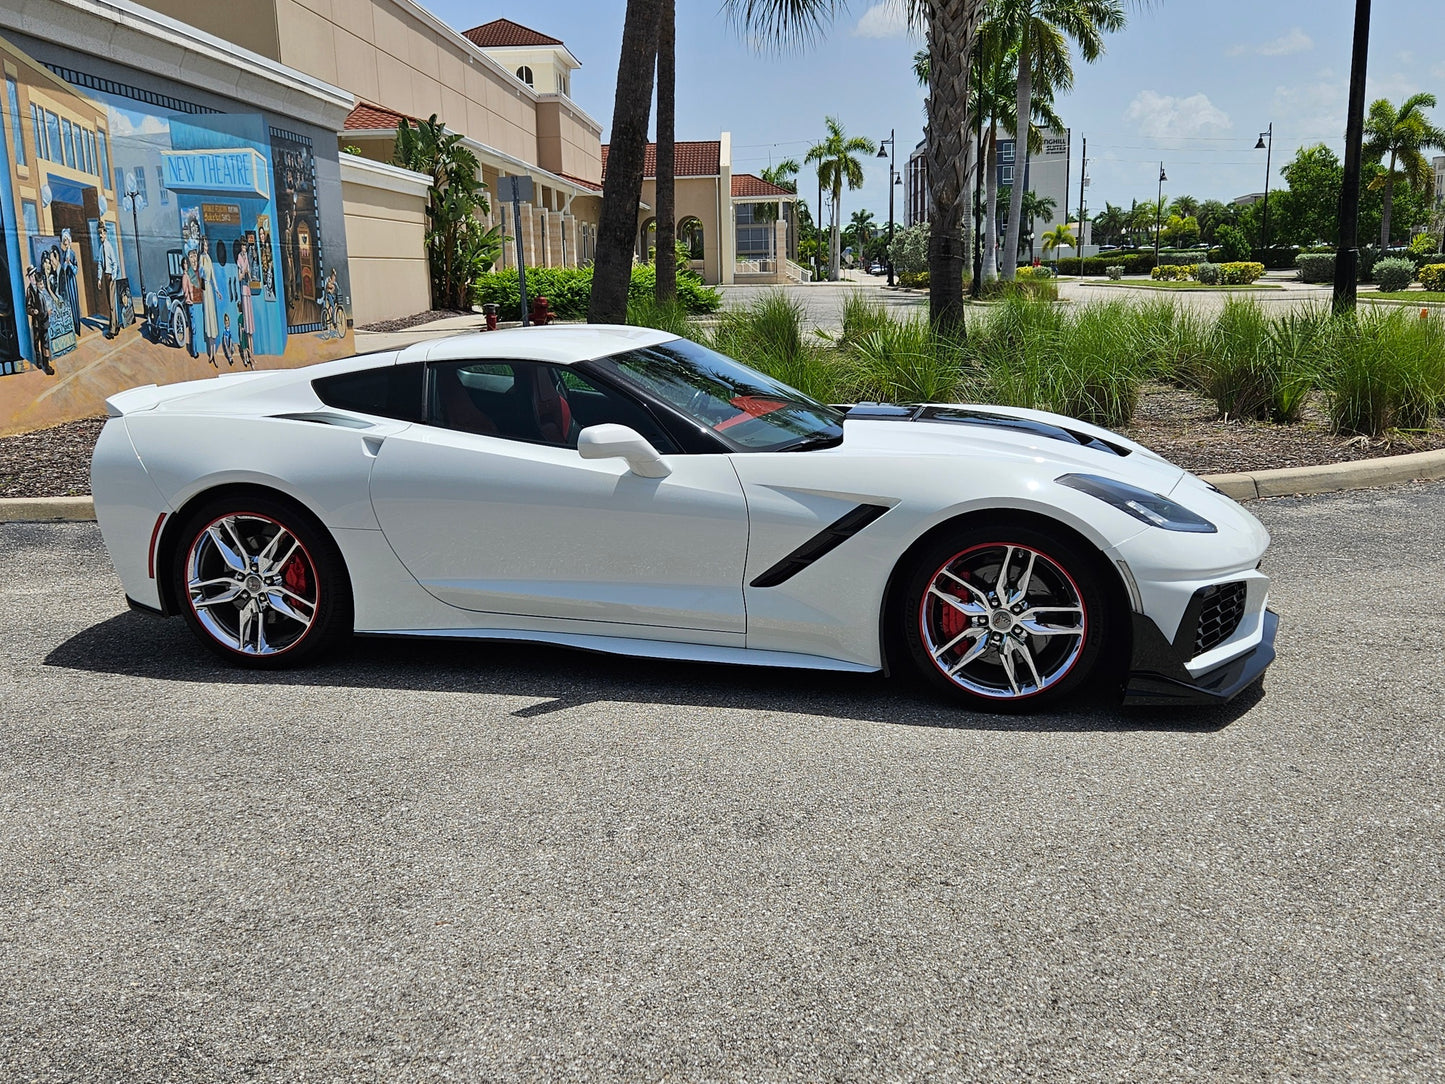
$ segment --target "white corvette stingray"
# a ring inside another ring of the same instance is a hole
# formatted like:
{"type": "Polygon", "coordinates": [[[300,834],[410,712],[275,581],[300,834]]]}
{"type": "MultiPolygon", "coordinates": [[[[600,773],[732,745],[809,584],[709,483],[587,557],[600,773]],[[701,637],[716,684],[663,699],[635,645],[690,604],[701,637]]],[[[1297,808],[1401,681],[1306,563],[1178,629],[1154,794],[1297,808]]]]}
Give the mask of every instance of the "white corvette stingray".
{"type": "Polygon", "coordinates": [[[351,634],[535,641],[646,657],[859,671],[909,664],[967,704],[987,706],[1059,702],[1092,677],[1122,686],[1127,703],[1182,703],[1227,700],[1258,679],[1275,655],[1267,577],[1258,570],[1269,536],[1248,511],[1136,443],[1082,422],[1028,410],[952,405],[828,407],[689,340],[638,327],[564,326],[462,336],[295,370],[246,373],[114,395],[92,465],[93,496],[103,536],[132,606],[184,617],[202,642],[236,664],[273,667],[307,662],[351,634]]]}

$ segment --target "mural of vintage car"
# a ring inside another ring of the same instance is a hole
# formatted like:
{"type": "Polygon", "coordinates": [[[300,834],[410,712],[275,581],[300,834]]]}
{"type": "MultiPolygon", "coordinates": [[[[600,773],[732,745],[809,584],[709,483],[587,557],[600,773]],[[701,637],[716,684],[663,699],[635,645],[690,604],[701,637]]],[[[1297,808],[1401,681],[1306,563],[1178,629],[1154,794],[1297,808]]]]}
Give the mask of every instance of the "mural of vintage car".
{"type": "Polygon", "coordinates": [[[167,253],[168,281],[165,286],[148,294],[145,300],[145,316],[140,331],[149,341],[185,349],[190,337],[189,317],[182,293],[182,276],[183,254],[181,249],[169,249],[167,253]]]}

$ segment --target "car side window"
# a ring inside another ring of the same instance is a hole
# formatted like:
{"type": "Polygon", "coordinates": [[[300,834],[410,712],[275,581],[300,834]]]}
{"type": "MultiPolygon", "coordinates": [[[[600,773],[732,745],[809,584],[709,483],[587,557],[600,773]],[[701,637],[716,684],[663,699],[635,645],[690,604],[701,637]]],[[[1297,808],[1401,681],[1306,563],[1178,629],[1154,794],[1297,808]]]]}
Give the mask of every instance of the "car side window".
{"type": "Polygon", "coordinates": [[[432,366],[428,415],[430,423],[447,429],[575,449],[581,429],[606,422],[627,425],[640,433],[664,454],[677,451],[675,443],[644,407],[566,367],[525,361],[444,362],[432,366]]]}
{"type": "Polygon", "coordinates": [[[420,363],[390,364],[362,371],[317,379],[311,383],[317,395],[325,405],[355,412],[406,421],[419,422],[425,419],[424,365],[420,363]]]}

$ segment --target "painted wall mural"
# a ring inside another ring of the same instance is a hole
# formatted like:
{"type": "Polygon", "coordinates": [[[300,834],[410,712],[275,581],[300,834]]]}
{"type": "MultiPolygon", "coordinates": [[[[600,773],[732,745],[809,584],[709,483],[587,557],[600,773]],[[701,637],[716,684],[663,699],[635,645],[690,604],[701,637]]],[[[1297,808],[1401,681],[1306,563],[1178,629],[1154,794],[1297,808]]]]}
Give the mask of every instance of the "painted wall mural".
{"type": "Polygon", "coordinates": [[[0,36],[4,86],[0,99],[0,391],[0,435],[102,413],[104,397],[131,386],[200,378],[221,372],[305,364],[351,353],[345,237],[322,237],[320,208],[327,199],[340,206],[340,185],[318,192],[312,139],[271,116],[216,111],[177,97],[42,63],[0,36]]]}

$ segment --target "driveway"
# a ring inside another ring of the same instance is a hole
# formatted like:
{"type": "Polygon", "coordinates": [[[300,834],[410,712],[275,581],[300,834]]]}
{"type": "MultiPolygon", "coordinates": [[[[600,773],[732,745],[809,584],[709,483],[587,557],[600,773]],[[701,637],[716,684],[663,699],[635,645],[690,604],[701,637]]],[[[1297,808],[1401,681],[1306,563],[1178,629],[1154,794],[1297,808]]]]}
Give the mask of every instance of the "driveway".
{"type": "Polygon", "coordinates": [[[1256,504],[1276,542],[1267,560],[1283,625],[1267,688],[1222,711],[1149,713],[1086,704],[1074,713],[1011,718],[963,713],[886,679],[614,660],[555,649],[365,641],[332,666],[264,677],[217,666],[180,625],[126,612],[94,525],[0,525],[0,1080],[44,1081],[833,1080],[1436,1081],[1444,1078],[1445,672],[1445,484],[1256,504]]]}

